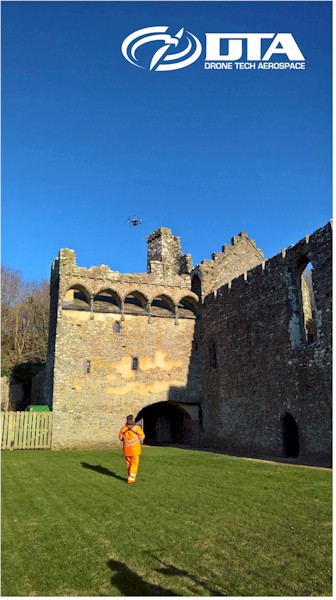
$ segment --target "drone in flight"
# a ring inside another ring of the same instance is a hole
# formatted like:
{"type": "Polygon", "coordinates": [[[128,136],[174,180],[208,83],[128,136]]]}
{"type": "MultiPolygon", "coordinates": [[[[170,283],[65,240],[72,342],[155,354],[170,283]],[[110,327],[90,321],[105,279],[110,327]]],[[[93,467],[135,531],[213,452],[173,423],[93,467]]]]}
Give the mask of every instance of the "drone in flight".
{"type": "Polygon", "coordinates": [[[135,216],[133,217],[128,217],[127,219],[127,223],[131,226],[136,227],[142,224],[142,219],[138,218],[135,216]]]}

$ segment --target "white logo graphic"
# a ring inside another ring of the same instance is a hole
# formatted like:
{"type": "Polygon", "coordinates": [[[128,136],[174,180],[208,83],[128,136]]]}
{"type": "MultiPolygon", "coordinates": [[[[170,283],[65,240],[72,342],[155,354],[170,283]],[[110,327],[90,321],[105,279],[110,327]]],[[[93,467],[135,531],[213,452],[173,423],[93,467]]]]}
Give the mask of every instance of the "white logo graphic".
{"type": "MultiPolygon", "coordinates": [[[[204,69],[237,70],[249,69],[260,70],[272,70],[305,69],[305,58],[291,33],[205,33],[205,56],[204,69]],[[281,57],[280,61],[275,60],[281,57]]],[[[202,50],[202,45],[197,37],[182,28],[173,36],[167,33],[168,27],[164,26],[158,26],[140,29],[134,32],[125,39],[121,47],[122,53],[126,60],[135,66],[152,71],[169,71],[181,69],[192,64],[200,57],[202,50]],[[140,48],[139,52],[140,58],[135,55],[140,48]],[[179,51],[172,51],[179,46],[179,51]]]]}
{"type": "Polygon", "coordinates": [[[181,28],[175,36],[167,34],[168,27],[161,26],[151,27],[138,30],[129,35],[124,41],[121,47],[122,54],[130,63],[140,68],[147,68],[139,64],[136,54],[136,51],[145,44],[161,41],[163,42],[163,46],[156,50],[152,58],[149,66],[149,70],[162,71],[168,71],[181,69],[195,62],[199,57],[202,51],[202,46],[198,39],[191,33],[181,28]],[[171,49],[179,45],[182,49],[178,52],[172,54],[171,49]]]}
{"type": "Polygon", "coordinates": [[[243,55],[243,40],[246,40],[247,50],[247,60],[267,61],[275,54],[285,54],[289,60],[296,61],[300,61],[305,60],[291,33],[281,33],[277,34],[271,33],[206,33],[206,61],[215,60],[237,61],[241,59],[243,55]],[[272,40],[266,53],[262,56],[261,49],[262,40],[267,39],[272,40]],[[220,48],[221,40],[226,40],[228,48],[227,54],[222,54],[220,48]]]}

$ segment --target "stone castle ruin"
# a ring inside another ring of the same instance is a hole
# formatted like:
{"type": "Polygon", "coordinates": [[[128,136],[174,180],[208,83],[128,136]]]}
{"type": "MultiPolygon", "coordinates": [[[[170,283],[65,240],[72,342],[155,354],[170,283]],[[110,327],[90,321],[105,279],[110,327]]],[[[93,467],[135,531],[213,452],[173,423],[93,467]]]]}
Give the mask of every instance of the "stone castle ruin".
{"type": "Polygon", "coordinates": [[[331,229],[330,223],[267,261],[247,233],[241,233],[211,257],[193,268],[191,256],[182,254],[179,238],[164,226],[148,236],[148,256],[147,273],[122,274],[104,265],[88,268],[78,267],[74,250],[62,249],[51,267],[51,311],[46,383],[47,401],[53,409],[52,449],[119,448],[118,433],[127,413],[132,413],[142,420],[147,442],[154,444],[182,444],[253,456],[287,457],[329,465],[331,458],[331,229]]]}

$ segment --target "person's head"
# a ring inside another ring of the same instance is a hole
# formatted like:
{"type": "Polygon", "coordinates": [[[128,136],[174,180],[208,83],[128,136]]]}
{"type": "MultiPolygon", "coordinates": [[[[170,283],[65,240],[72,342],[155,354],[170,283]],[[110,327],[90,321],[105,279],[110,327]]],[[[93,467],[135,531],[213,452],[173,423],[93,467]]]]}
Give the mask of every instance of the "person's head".
{"type": "Polygon", "coordinates": [[[136,424],[135,423],[134,418],[135,417],[131,414],[126,417],[127,421],[127,424],[132,425],[136,424]]]}

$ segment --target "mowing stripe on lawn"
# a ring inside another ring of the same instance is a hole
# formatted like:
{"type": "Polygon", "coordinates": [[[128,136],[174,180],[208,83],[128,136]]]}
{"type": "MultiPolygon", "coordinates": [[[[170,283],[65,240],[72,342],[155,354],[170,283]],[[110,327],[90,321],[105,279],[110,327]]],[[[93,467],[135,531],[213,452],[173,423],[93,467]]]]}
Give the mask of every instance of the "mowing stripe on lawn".
{"type": "Polygon", "coordinates": [[[169,448],[144,448],[136,486],[127,486],[124,460],[119,451],[24,451],[2,452],[3,509],[2,524],[2,595],[78,596],[178,595],[182,596],[239,595],[264,596],[331,595],[331,474],[330,470],[302,469],[293,466],[253,462],[217,454],[169,448]]]}

